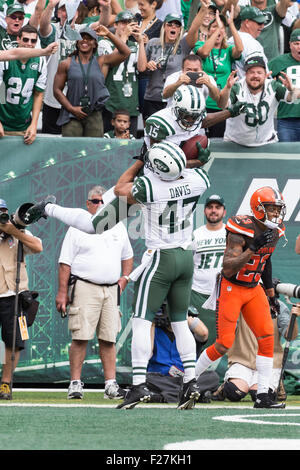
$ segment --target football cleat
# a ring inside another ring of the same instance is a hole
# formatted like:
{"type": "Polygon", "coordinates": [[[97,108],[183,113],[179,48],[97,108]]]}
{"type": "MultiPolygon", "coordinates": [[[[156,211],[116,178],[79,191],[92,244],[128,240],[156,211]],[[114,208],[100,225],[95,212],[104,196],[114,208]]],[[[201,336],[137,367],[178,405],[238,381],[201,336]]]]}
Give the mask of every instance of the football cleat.
{"type": "Polygon", "coordinates": [[[269,393],[261,393],[256,395],[256,400],[254,403],[254,408],[262,408],[277,409],[281,409],[285,408],[285,403],[278,403],[272,400],[268,394],[269,393]]]}
{"type": "Polygon", "coordinates": [[[188,382],[183,384],[180,396],[179,405],[178,403],[177,409],[190,409],[194,408],[195,404],[195,402],[199,399],[200,395],[199,387],[198,387],[196,379],[193,379],[188,382]]]}
{"type": "Polygon", "coordinates": [[[47,195],[43,200],[38,203],[35,204],[29,208],[24,216],[24,220],[26,223],[28,225],[32,223],[36,222],[41,218],[47,218],[46,214],[45,213],[45,206],[50,203],[55,205],[56,201],[56,197],[53,195],[47,195]]]}
{"type": "Polygon", "coordinates": [[[149,402],[151,397],[151,393],[147,387],[145,383],[143,383],[138,385],[132,386],[130,390],[128,390],[125,396],[123,403],[122,403],[115,408],[120,409],[132,409],[138,404],[142,402],[144,403],[149,402]]]}

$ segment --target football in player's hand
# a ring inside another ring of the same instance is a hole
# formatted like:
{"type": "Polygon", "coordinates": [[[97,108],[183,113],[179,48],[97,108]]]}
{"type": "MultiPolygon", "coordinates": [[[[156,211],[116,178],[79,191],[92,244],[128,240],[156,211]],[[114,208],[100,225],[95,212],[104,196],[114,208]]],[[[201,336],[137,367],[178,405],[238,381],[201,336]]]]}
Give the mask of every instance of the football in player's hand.
{"type": "Polygon", "coordinates": [[[183,144],[182,149],[184,151],[187,160],[191,160],[198,159],[198,155],[199,155],[197,146],[197,142],[200,143],[200,144],[203,149],[207,148],[208,142],[208,138],[204,135],[196,135],[188,140],[183,144]]]}

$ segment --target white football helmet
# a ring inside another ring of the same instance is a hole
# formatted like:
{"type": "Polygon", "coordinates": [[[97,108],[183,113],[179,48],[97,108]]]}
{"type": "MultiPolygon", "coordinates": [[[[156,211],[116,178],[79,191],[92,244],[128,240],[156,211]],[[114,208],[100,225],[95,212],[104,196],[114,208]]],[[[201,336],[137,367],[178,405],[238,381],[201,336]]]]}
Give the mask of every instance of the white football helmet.
{"type": "Polygon", "coordinates": [[[177,145],[171,142],[163,141],[153,145],[148,152],[148,167],[162,180],[167,181],[171,181],[175,180],[179,177],[186,166],[186,157],[182,149],[177,145]]]}
{"type": "Polygon", "coordinates": [[[177,88],[173,96],[172,106],[177,122],[182,129],[192,131],[190,130],[194,130],[199,126],[200,126],[203,120],[206,116],[206,104],[205,99],[202,92],[197,87],[190,85],[182,85],[177,88]]]}

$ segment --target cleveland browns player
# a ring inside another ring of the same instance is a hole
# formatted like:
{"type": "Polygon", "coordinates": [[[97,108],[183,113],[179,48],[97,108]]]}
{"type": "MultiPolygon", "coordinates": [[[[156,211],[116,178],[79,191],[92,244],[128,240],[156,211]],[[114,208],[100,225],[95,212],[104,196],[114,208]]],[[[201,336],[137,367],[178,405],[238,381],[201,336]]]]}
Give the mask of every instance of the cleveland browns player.
{"type": "Polygon", "coordinates": [[[285,215],[285,204],[281,194],[276,190],[270,187],[262,187],[253,193],[250,200],[250,204],[253,215],[238,215],[230,218],[226,225],[226,248],[224,254],[222,271],[218,278],[216,299],[216,323],[217,335],[216,342],[204,350],[196,363],[196,378],[212,363],[224,355],[234,343],[236,325],[240,312],[256,337],[258,344],[258,350],[256,358],[256,366],[258,374],[258,389],[254,408],[284,408],[286,404],[273,402],[268,394],[270,376],[272,371],[274,342],[273,325],[270,310],[278,311],[279,306],[275,294],[272,282],[272,273],[271,256],[279,239],[285,235],[285,228],[282,222],[285,215]],[[266,292],[259,282],[261,278],[266,292]],[[266,294],[271,299],[269,304],[266,294]]]}

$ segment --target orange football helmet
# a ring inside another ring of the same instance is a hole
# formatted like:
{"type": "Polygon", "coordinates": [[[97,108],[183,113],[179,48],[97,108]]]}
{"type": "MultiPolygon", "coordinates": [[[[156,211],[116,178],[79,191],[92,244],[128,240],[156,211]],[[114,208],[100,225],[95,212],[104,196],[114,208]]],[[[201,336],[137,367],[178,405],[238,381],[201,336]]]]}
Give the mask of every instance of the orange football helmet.
{"type": "Polygon", "coordinates": [[[259,189],[254,192],[251,197],[250,202],[250,206],[253,214],[256,219],[263,223],[270,228],[275,228],[279,226],[283,221],[286,211],[286,206],[283,199],[282,194],[277,190],[271,187],[266,186],[259,189]],[[280,212],[278,216],[271,219],[270,221],[267,216],[266,205],[270,204],[280,207],[280,212]]]}

